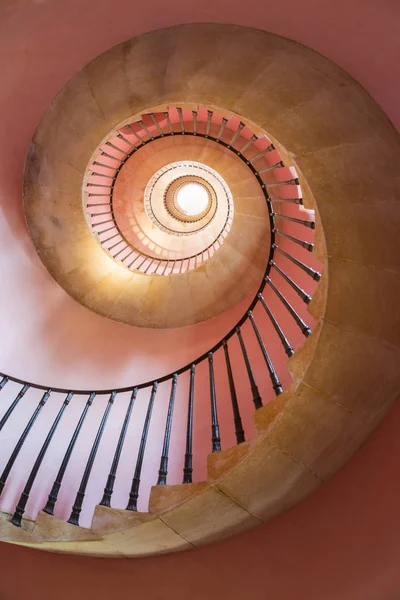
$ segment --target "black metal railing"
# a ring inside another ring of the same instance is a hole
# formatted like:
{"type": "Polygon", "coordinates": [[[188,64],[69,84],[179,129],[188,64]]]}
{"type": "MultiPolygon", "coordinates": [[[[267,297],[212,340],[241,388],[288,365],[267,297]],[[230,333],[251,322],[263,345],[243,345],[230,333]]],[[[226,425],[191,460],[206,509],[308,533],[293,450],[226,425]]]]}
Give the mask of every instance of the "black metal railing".
{"type": "MultiPolygon", "coordinates": [[[[87,395],[87,400],[60,464],[57,475],[50,489],[47,502],[43,510],[53,516],[65,474],[88,412],[98,396],[109,396],[85,466],[68,522],[78,526],[87,487],[96,457],[112,408],[121,393],[130,392],[130,398],[109,471],[100,504],[110,506],[119,464],[136,399],[139,390],[148,390],[149,396],[132,483],[126,509],[137,511],[143,464],[151,419],[159,385],[168,381],[171,385],[158,476],[157,485],[166,485],[168,478],[168,465],[176,390],[180,376],[188,372],[186,443],[184,451],[183,483],[191,483],[193,470],[193,445],[196,371],[200,362],[208,365],[211,420],[210,450],[217,453],[221,448],[221,440],[215,379],[214,359],[217,352],[223,353],[233,418],[233,426],[237,444],[245,442],[245,436],[231,356],[232,343],[236,343],[242,357],[252,401],[257,411],[264,405],[256,379],[253,361],[248,352],[242,330],[245,324],[261,352],[270,389],[276,397],[282,393],[283,387],[269,348],[258,323],[264,318],[271,323],[277,340],[288,357],[293,355],[294,349],[286,333],[287,321],[278,320],[271,307],[267,295],[275,301],[304,337],[310,335],[311,329],[294,305],[294,301],[289,302],[277,282],[284,281],[294,292],[293,298],[300,298],[300,305],[308,304],[311,298],[276,262],[280,253],[311,280],[320,281],[321,274],[278,246],[275,235],[283,233],[275,227],[275,218],[289,219],[299,225],[314,228],[309,221],[277,214],[261,174],[254,164],[273,150],[272,144],[252,157],[243,155],[259,139],[253,135],[241,149],[234,149],[233,144],[243,143],[240,135],[244,128],[241,122],[236,131],[228,133],[227,119],[222,120],[216,139],[211,135],[213,111],[207,111],[206,132],[202,133],[198,114],[192,123],[196,130],[188,131],[188,126],[179,110],[179,131],[174,131],[171,116],[165,117],[167,131],[158,123],[153,125],[155,131],[142,127],[149,139],[132,130],[142,146],[158,136],[165,136],[178,134],[203,136],[233,151],[244,160],[258,182],[267,204],[271,228],[271,243],[268,262],[262,281],[250,305],[237,323],[211,348],[194,360],[171,373],[150,381],[122,388],[93,390],[50,388],[1,373],[0,392],[12,382],[22,385],[0,422],[0,431],[7,423],[8,419],[29,390],[42,390],[42,397],[19,438],[0,476],[0,496],[3,491],[18,455],[31,431],[35,429],[35,421],[52,394],[65,394],[65,399],[42,444],[17,504],[11,522],[19,527],[37,475],[64,413],[77,395],[87,395]],[[223,140],[224,131],[229,137],[229,143],[223,140]],[[278,274],[275,280],[270,279],[274,270],[278,274]],[[260,307],[257,317],[255,313],[256,306],[260,307]]],[[[299,240],[291,236],[285,236],[296,250],[299,240]]],[[[280,159],[274,166],[269,168],[283,168],[280,159]]],[[[308,242],[304,247],[311,252],[314,246],[308,242]]],[[[126,157],[119,163],[125,163],[126,157]]]]}

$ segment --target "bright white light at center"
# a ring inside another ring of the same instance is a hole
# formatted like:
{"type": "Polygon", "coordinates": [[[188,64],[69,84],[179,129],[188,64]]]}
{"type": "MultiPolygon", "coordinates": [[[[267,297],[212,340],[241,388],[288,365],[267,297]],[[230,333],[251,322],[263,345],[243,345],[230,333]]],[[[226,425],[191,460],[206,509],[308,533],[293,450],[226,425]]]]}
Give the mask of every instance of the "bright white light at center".
{"type": "Polygon", "coordinates": [[[195,216],[203,212],[207,207],[209,200],[208,194],[206,190],[202,185],[195,183],[188,183],[181,188],[177,193],[176,201],[180,210],[187,216],[195,216]]]}

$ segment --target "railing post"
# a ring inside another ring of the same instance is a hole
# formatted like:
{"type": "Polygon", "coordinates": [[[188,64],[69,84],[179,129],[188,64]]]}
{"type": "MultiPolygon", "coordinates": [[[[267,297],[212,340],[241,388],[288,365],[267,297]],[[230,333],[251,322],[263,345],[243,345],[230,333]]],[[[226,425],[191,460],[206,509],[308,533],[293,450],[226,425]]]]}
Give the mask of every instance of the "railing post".
{"type": "Polygon", "coordinates": [[[224,338],[223,343],[224,351],[230,391],[231,400],[233,412],[236,438],[238,444],[245,442],[245,436],[240,413],[234,381],[232,371],[227,342],[224,338]]]}
{"type": "Polygon", "coordinates": [[[57,475],[51,490],[46,504],[42,511],[53,516],[54,512],[54,507],[57,500],[59,491],[61,487],[62,481],[67,467],[74,447],[80,432],[87,413],[95,398],[95,394],[93,391],[89,397],[76,427],[57,475]]]}
{"type": "Polygon", "coordinates": [[[9,474],[20,451],[30,431],[40,412],[47,401],[51,393],[51,389],[48,389],[43,395],[37,407],[31,417],[28,423],[20,437],[5,467],[0,477],[0,496],[1,496],[9,474]]]}
{"type": "Polygon", "coordinates": [[[285,352],[289,358],[294,354],[294,350],[287,339],[277,321],[267,305],[261,293],[259,293],[258,296],[262,305],[270,319],[281,341],[285,351],[285,352]]]}
{"type": "Polygon", "coordinates": [[[134,403],[137,395],[138,389],[136,386],[132,392],[119,438],[113,460],[109,475],[108,476],[102,499],[100,505],[111,507],[111,495],[112,495],[118,466],[124,442],[129,424],[134,403]]]}
{"type": "Polygon", "coordinates": [[[8,419],[19,402],[27,391],[29,390],[30,386],[29,384],[25,384],[21,389],[17,396],[16,397],[3,416],[3,417],[0,422],[0,431],[1,431],[8,419]]]}
{"type": "Polygon", "coordinates": [[[295,291],[299,296],[306,304],[310,303],[312,299],[310,295],[308,294],[299,286],[271,259],[270,265],[274,267],[275,269],[282,277],[295,291]]]}
{"type": "Polygon", "coordinates": [[[308,326],[303,320],[297,313],[292,306],[286,299],[283,295],[276,287],[271,280],[269,276],[264,279],[270,286],[279,298],[290,313],[305,336],[309,336],[312,332],[308,326]]]}
{"type": "Polygon", "coordinates": [[[151,417],[158,384],[157,381],[153,383],[151,394],[143,428],[134,475],[129,496],[129,501],[126,510],[137,511],[137,502],[139,495],[140,480],[141,472],[145,450],[151,417]]]}
{"type": "Polygon", "coordinates": [[[159,471],[157,485],[166,485],[167,481],[168,467],[168,459],[172,421],[175,397],[176,390],[178,378],[176,372],[173,376],[167,415],[165,431],[162,454],[160,461],[159,471]]]}
{"type": "Polygon", "coordinates": [[[253,316],[252,311],[248,311],[248,315],[256,336],[266,364],[270,377],[275,394],[278,395],[282,393],[283,391],[282,387],[267,351],[264,343],[258,329],[253,316]]]}
{"type": "Polygon", "coordinates": [[[70,517],[68,523],[79,526],[79,519],[88,482],[93,465],[109,414],[111,409],[117,392],[113,391],[111,394],[101,422],[94,441],[89,457],[81,482],[79,489],[77,493],[70,517]]]}
{"type": "Polygon", "coordinates": [[[10,379],[6,376],[3,376],[0,383],[0,392],[3,389],[9,380],[10,379]]]}
{"type": "Polygon", "coordinates": [[[248,376],[254,404],[256,410],[262,407],[262,401],[256,382],[250,362],[244,342],[242,334],[240,327],[236,327],[236,331],[240,344],[243,356],[245,363],[248,376]]]}
{"type": "Polygon", "coordinates": [[[284,256],[290,260],[305,272],[316,281],[319,282],[321,278],[321,274],[289,254],[284,251],[275,243],[271,246],[284,256]]]}
{"type": "Polygon", "coordinates": [[[193,435],[193,419],[194,397],[195,364],[193,363],[191,367],[190,374],[189,395],[188,408],[187,423],[186,446],[185,458],[183,471],[184,475],[183,479],[183,483],[192,483],[193,461],[192,449],[193,435]]]}
{"type": "Polygon", "coordinates": [[[208,355],[209,373],[210,389],[211,411],[212,437],[212,452],[221,451],[221,445],[219,427],[217,409],[216,399],[215,384],[214,376],[213,357],[213,353],[209,351],[208,355]]]}
{"type": "Polygon", "coordinates": [[[62,405],[43,444],[39,453],[33,466],[26,484],[22,492],[11,521],[13,525],[20,527],[22,519],[31,490],[40,467],[49,445],[65,410],[70,402],[74,392],[69,392],[62,405]]]}

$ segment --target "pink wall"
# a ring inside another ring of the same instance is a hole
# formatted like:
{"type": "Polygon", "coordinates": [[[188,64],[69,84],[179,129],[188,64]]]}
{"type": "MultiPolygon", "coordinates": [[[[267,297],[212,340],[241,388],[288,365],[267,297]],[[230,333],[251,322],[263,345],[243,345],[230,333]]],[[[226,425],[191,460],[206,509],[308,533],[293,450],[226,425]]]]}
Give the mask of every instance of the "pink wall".
{"type": "MultiPolygon", "coordinates": [[[[231,22],[259,27],[296,39],[330,58],[344,68],[366,88],[398,127],[400,123],[400,108],[397,100],[400,91],[398,17],[399,5],[392,1],[369,0],[361,4],[347,0],[330,1],[305,0],[300,4],[294,0],[267,5],[256,0],[228,5],[224,0],[194,5],[176,2],[167,6],[155,0],[140,7],[125,0],[70,2],[9,2],[2,5],[0,16],[1,115],[7,115],[0,127],[1,280],[0,297],[2,342],[0,360],[3,369],[37,381],[52,373],[60,386],[69,366],[77,366],[76,356],[87,357],[83,370],[76,372],[76,383],[98,379],[100,362],[110,357],[95,340],[99,326],[105,339],[114,340],[114,349],[122,344],[123,356],[134,344],[124,328],[93,315],[72,301],[50,278],[36,256],[25,227],[20,200],[23,165],[28,144],[42,112],[60,87],[90,59],[122,40],[152,29],[182,22],[209,21],[231,22]],[[67,317],[60,323],[61,312],[67,317]],[[87,34],[95,29],[96,36],[87,34]]],[[[295,597],[311,600],[397,600],[400,586],[398,557],[399,447],[397,432],[400,422],[400,411],[396,408],[383,427],[347,467],[306,503],[261,529],[197,552],[156,559],[104,562],[37,554],[21,548],[1,546],[3,561],[2,596],[7,600],[23,597],[23,585],[29,580],[31,598],[46,596],[40,584],[46,571],[46,591],[55,586],[62,600],[74,587],[84,597],[105,597],[120,584],[121,590],[133,583],[149,600],[172,597],[212,598],[212,593],[264,599],[267,593],[283,600],[295,597]],[[107,563],[113,570],[110,580],[99,581],[107,563]],[[22,579],[12,570],[23,562],[26,577],[22,579]],[[164,587],[151,588],[150,583],[164,581],[164,587]],[[68,561],[68,578],[64,569],[68,561]]],[[[132,380],[128,366],[121,371],[119,359],[104,377],[118,375],[118,381],[132,380]]],[[[73,428],[72,412],[62,424],[73,428]]],[[[12,494],[19,492],[17,482],[12,494]]]]}

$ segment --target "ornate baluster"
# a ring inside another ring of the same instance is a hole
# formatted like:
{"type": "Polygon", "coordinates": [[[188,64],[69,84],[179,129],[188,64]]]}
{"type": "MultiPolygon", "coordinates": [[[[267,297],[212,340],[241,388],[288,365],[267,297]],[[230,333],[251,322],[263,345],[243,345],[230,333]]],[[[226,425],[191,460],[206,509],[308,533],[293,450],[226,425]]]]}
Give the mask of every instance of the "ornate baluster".
{"type": "Polygon", "coordinates": [[[166,119],[169,129],[171,135],[174,135],[174,133],[171,121],[170,120],[169,114],[168,112],[164,112],[164,115],[166,119]]]}
{"type": "Polygon", "coordinates": [[[282,393],[283,391],[282,387],[267,351],[264,343],[258,329],[253,316],[252,311],[248,311],[248,315],[258,341],[266,364],[270,377],[275,394],[278,395],[282,393]]]}
{"type": "Polygon", "coordinates": [[[37,407],[31,417],[28,423],[18,441],[3,471],[0,478],[0,496],[2,493],[5,485],[9,474],[20,451],[34,423],[43,407],[47,401],[51,393],[51,389],[48,389],[43,395],[37,407]]]}
{"type": "Polygon", "coordinates": [[[309,275],[311,277],[316,281],[320,281],[322,275],[321,274],[292,256],[280,249],[278,245],[274,243],[272,247],[277,250],[284,256],[290,260],[309,275]]]}
{"type": "Polygon", "coordinates": [[[282,219],[297,223],[306,227],[313,229],[315,229],[315,221],[310,221],[296,218],[283,215],[279,213],[272,212],[270,213],[272,217],[278,217],[282,219]]]}
{"type": "Polygon", "coordinates": [[[285,272],[281,270],[279,266],[277,266],[275,262],[271,260],[270,265],[274,267],[277,271],[289,284],[306,304],[309,304],[312,298],[289,277],[285,272]]]}
{"type": "Polygon", "coordinates": [[[193,419],[194,397],[195,364],[192,364],[190,374],[189,396],[188,407],[187,424],[186,447],[184,466],[183,472],[184,474],[183,483],[192,483],[192,476],[193,468],[192,461],[193,457],[192,453],[193,431],[193,419]]]}
{"type": "Polygon", "coordinates": [[[240,413],[234,381],[232,371],[227,341],[224,338],[223,343],[224,351],[230,391],[231,400],[233,412],[236,438],[238,444],[245,442],[245,436],[240,413]]]}
{"type": "Polygon", "coordinates": [[[133,144],[119,131],[118,132],[117,137],[122,140],[122,141],[128,145],[134,150],[135,150],[138,148],[133,144]]]}
{"type": "Polygon", "coordinates": [[[157,119],[154,114],[155,113],[151,113],[150,116],[159,133],[160,137],[164,137],[164,135],[161,128],[159,123],[157,119]]]}
{"type": "Polygon", "coordinates": [[[271,143],[268,147],[261,151],[249,161],[248,160],[248,164],[252,164],[252,163],[266,155],[268,153],[274,150],[275,150],[275,146],[271,143]]]}
{"type": "Polygon", "coordinates": [[[135,387],[132,392],[119,438],[113,460],[111,468],[106,484],[100,505],[111,507],[111,498],[113,491],[117,470],[121,454],[130,420],[133,407],[137,394],[139,388],[135,387]]]}
{"type": "Polygon", "coordinates": [[[267,276],[265,279],[270,286],[283,303],[294,319],[298,325],[302,332],[306,337],[312,333],[311,329],[306,324],[297,313],[291,305],[282,294],[275,286],[269,277],[267,276]]]}
{"type": "Polygon", "coordinates": [[[288,239],[301,246],[310,252],[312,252],[314,247],[315,246],[311,243],[304,241],[292,236],[282,232],[274,227],[273,232],[276,233],[288,239]]]}
{"type": "Polygon", "coordinates": [[[143,139],[139,134],[134,131],[130,124],[127,125],[131,132],[135,137],[141,144],[141,145],[145,144],[145,143],[143,139]]]}
{"type": "Polygon", "coordinates": [[[66,469],[68,465],[71,455],[80,432],[87,413],[95,398],[95,394],[93,391],[89,397],[76,427],[57,475],[48,498],[47,505],[43,508],[43,512],[52,515],[54,514],[54,508],[66,469]]]}
{"type": "Polygon", "coordinates": [[[294,350],[287,339],[277,321],[267,305],[261,293],[259,293],[258,296],[261,302],[261,303],[270,319],[281,341],[286,353],[289,358],[294,354],[294,350]]]}
{"type": "Polygon", "coordinates": [[[299,179],[296,177],[289,180],[271,183],[266,184],[266,188],[276,187],[280,187],[288,185],[299,185],[299,179]]]}
{"type": "Polygon", "coordinates": [[[182,110],[181,108],[177,108],[177,110],[179,117],[181,128],[181,132],[184,136],[185,132],[183,117],[182,110]]]}
{"type": "Polygon", "coordinates": [[[74,392],[69,392],[66,397],[58,413],[46,438],[37,457],[17,505],[11,521],[14,525],[20,527],[22,519],[30,493],[40,467],[49,445],[65,410],[70,402],[74,392]]]}
{"type": "Polygon", "coordinates": [[[93,465],[109,414],[111,409],[117,392],[113,391],[110,396],[93,444],[85,470],[79,487],[68,523],[78,526],[79,524],[79,519],[88,482],[93,465]]]}
{"type": "Polygon", "coordinates": [[[197,133],[197,111],[193,110],[192,112],[193,118],[193,133],[196,137],[197,133]]]}
{"type": "Polygon", "coordinates": [[[270,172],[276,169],[283,168],[284,168],[284,164],[282,161],[278,161],[276,164],[257,171],[257,174],[260,175],[265,173],[270,172]]]}
{"type": "Polygon", "coordinates": [[[150,138],[152,140],[154,140],[154,137],[147,127],[145,125],[142,120],[138,120],[138,123],[150,138]]]}
{"type": "Polygon", "coordinates": [[[116,167],[114,167],[101,163],[97,161],[94,161],[93,164],[113,171],[116,171],[116,167]]]}
{"type": "Polygon", "coordinates": [[[168,468],[168,459],[173,413],[176,389],[178,379],[178,375],[175,373],[172,380],[171,390],[168,408],[165,431],[162,454],[160,462],[160,466],[159,471],[157,485],[166,485],[167,480],[168,468]]]}
{"type": "Polygon", "coordinates": [[[228,148],[229,148],[234,145],[234,144],[240,133],[245,126],[245,124],[241,122],[240,122],[238,127],[233,136],[228,146],[228,148]]]}
{"type": "Polygon", "coordinates": [[[247,143],[241,148],[240,153],[242,156],[244,152],[258,139],[256,135],[253,135],[247,143]]]}
{"type": "Polygon", "coordinates": [[[158,384],[158,382],[154,382],[152,388],[151,394],[143,428],[138,454],[134,475],[130,492],[128,505],[126,510],[137,511],[137,502],[139,494],[140,478],[143,461],[151,416],[158,384]]]}
{"type": "Polygon", "coordinates": [[[217,141],[220,142],[220,140],[223,134],[225,128],[228,121],[228,119],[224,118],[223,117],[220,130],[218,136],[217,141]]]}
{"type": "Polygon", "coordinates": [[[124,150],[123,150],[109,141],[108,141],[104,144],[110,147],[119,152],[125,156],[129,153],[124,150]]]}
{"type": "MultiPolygon", "coordinates": [[[[3,416],[0,422],[0,431],[1,431],[8,419],[19,402],[30,387],[30,385],[25,383],[16,397],[3,416]]],[[[4,379],[9,380],[7,379],[9,378],[4,378],[2,382],[3,384],[4,379]]],[[[4,383],[2,387],[4,387],[4,383]]]]}
{"type": "Polygon", "coordinates": [[[207,121],[206,132],[205,137],[208,138],[209,136],[213,111],[209,110],[207,110],[207,121]]]}
{"type": "MultiPolygon", "coordinates": [[[[101,177],[111,179],[113,179],[113,176],[111,175],[103,174],[92,171],[90,173],[91,176],[101,177]]],[[[94,183],[93,185],[95,185],[94,183]]]]}
{"type": "Polygon", "coordinates": [[[288,203],[301,205],[304,203],[303,202],[302,198],[286,198],[274,197],[270,197],[270,201],[273,202],[288,203]]]}
{"type": "Polygon", "coordinates": [[[209,351],[208,356],[209,370],[210,392],[211,407],[212,439],[212,452],[215,452],[221,450],[221,445],[219,427],[217,409],[216,399],[215,384],[214,376],[213,359],[213,353],[209,351]]]}
{"type": "Polygon", "coordinates": [[[244,342],[241,331],[240,327],[236,327],[236,331],[240,344],[248,375],[251,390],[255,407],[256,410],[262,407],[262,401],[256,382],[250,362],[244,342]]]}

